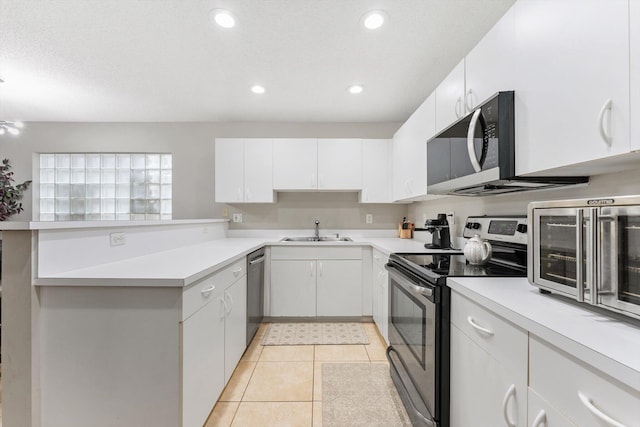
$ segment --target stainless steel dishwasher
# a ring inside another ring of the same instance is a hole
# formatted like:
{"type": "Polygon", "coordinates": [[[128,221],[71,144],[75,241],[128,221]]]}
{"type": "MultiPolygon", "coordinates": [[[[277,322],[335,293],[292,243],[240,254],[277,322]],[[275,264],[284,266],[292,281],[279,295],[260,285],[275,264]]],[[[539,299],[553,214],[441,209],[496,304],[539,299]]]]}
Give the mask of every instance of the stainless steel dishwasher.
{"type": "Polygon", "coordinates": [[[264,292],[264,272],[265,250],[266,249],[262,248],[251,253],[247,257],[247,347],[255,335],[263,318],[264,292]]]}

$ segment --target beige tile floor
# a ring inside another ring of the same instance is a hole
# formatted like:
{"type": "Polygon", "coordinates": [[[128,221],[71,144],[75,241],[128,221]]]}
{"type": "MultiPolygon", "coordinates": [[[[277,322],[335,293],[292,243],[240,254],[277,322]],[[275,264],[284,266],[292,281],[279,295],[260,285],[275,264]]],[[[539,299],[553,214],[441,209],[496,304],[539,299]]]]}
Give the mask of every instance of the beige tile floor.
{"type": "Polygon", "coordinates": [[[322,425],[321,365],[330,362],[386,363],[385,344],[373,323],[362,323],[370,341],[370,345],[328,345],[264,346],[260,344],[266,330],[266,325],[262,325],[251,344],[248,348],[207,421],[204,427],[278,426],[276,427],[299,426],[318,427],[322,425]]]}

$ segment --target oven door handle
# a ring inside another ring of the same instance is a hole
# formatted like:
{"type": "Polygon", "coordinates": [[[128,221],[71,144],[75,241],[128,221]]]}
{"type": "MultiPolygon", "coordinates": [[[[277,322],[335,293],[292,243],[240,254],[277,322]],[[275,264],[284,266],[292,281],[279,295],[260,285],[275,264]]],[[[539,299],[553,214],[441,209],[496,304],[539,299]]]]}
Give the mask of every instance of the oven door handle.
{"type": "Polygon", "coordinates": [[[431,419],[427,418],[417,409],[410,396],[409,392],[403,382],[399,372],[391,355],[392,351],[398,358],[397,353],[390,345],[386,351],[390,367],[391,367],[399,380],[396,384],[399,394],[406,397],[406,399],[401,399],[410,405],[410,408],[405,408],[408,410],[410,409],[419,420],[423,422],[425,427],[437,427],[437,424],[431,419]],[[401,385],[401,389],[397,387],[399,385],[401,385]]]}
{"type": "Polygon", "coordinates": [[[388,264],[387,263],[387,268],[394,279],[399,284],[404,288],[419,296],[430,298],[434,297],[433,296],[433,289],[427,287],[419,286],[407,279],[394,267],[388,264]]]}

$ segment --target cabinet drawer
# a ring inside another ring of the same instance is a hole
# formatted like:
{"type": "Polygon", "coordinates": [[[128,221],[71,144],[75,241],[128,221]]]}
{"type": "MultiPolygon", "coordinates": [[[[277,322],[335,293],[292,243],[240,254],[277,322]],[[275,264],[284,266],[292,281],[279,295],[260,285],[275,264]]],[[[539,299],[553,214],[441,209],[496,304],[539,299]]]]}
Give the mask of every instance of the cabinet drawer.
{"type": "Polygon", "coordinates": [[[580,426],[598,426],[615,424],[602,421],[601,416],[607,416],[616,421],[620,425],[631,426],[638,425],[638,405],[640,401],[640,391],[632,389],[557,348],[537,338],[532,336],[530,342],[530,388],[550,402],[572,422],[580,426]]]}
{"type": "Polygon", "coordinates": [[[308,247],[292,246],[276,246],[271,248],[271,260],[305,260],[328,259],[362,259],[362,247],[358,246],[340,247],[320,247],[312,246],[308,247]]]}
{"type": "Polygon", "coordinates": [[[186,319],[210,301],[214,300],[216,295],[221,295],[222,292],[238,278],[246,274],[246,260],[243,258],[234,263],[188,287],[183,291],[182,314],[182,320],[186,319]]]}
{"type": "Polygon", "coordinates": [[[498,361],[515,373],[521,373],[525,375],[524,383],[526,384],[527,361],[528,351],[528,333],[513,324],[457,293],[452,292],[451,322],[455,325],[469,337],[498,361]]]}

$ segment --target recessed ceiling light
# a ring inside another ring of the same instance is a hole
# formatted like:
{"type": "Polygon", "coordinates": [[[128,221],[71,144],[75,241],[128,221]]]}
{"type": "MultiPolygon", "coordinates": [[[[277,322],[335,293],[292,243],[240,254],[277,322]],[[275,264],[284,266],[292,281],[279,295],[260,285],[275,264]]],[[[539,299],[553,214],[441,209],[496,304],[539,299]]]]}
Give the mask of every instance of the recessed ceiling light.
{"type": "Polygon", "coordinates": [[[380,28],[387,20],[388,16],[386,12],[379,10],[374,10],[364,15],[362,19],[362,23],[364,27],[370,30],[374,30],[380,28]]]}
{"type": "Polygon", "coordinates": [[[251,91],[256,94],[262,94],[265,92],[265,88],[263,86],[259,85],[254,85],[251,87],[251,91]]]}
{"type": "Polygon", "coordinates": [[[362,85],[357,84],[349,87],[348,90],[351,94],[358,94],[362,92],[363,92],[364,88],[362,85]]]}
{"type": "Polygon", "coordinates": [[[209,12],[214,22],[219,26],[226,29],[234,27],[236,22],[234,15],[230,12],[226,10],[220,9],[216,9],[209,12]]]}

